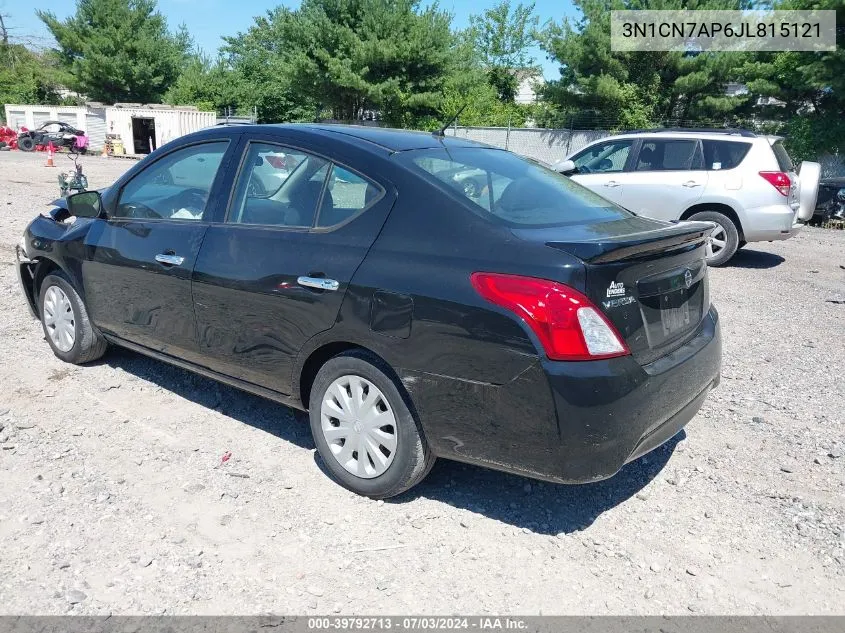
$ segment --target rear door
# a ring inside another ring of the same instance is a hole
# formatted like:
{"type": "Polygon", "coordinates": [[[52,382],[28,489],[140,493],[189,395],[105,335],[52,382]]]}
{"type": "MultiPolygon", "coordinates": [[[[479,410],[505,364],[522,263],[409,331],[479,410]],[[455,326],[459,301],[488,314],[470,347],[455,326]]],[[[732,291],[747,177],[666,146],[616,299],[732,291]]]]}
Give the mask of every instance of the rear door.
{"type": "Polygon", "coordinates": [[[662,220],[675,220],[701,197],[707,185],[708,173],[704,168],[701,145],[699,139],[662,137],[658,139],[648,138],[642,140],[629,172],[621,178],[624,188],[622,205],[635,213],[662,220]]]}
{"type": "Polygon", "coordinates": [[[218,201],[225,165],[232,154],[233,143],[226,137],[180,147],[160,157],[122,184],[113,202],[108,203],[108,218],[96,222],[87,235],[82,270],[87,304],[94,323],[103,331],[131,342],[175,356],[195,359],[197,348],[196,333],[191,292],[191,274],[210,218],[218,201]]]}
{"type": "Polygon", "coordinates": [[[577,182],[587,187],[606,199],[623,206],[624,190],[622,175],[629,161],[634,139],[620,139],[595,144],[575,154],[571,159],[575,164],[577,172],[570,177],[577,182]]]}
{"type": "Polygon", "coordinates": [[[381,228],[394,201],[394,189],[316,153],[281,143],[274,137],[254,136],[246,143],[225,218],[208,229],[193,274],[193,294],[199,332],[199,342],[205,365],[216,371],[289,395],[293,362],[307,339],[334,326],[346,289],[381,228]]]}

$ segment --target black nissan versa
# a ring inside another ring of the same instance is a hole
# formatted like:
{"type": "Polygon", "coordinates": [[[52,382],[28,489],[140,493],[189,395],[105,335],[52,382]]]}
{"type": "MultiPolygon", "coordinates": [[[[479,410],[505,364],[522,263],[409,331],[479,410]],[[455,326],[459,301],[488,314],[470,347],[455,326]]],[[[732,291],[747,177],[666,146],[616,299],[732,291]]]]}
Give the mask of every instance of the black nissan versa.
{"type": "Polygon", "coordinates": [[[709,223],[668,223],[635,216],[560,175],[506,151],[426,133],[326,125],[217,127],[185,136],[153,152],[105,191],[78,193],[30,224],[17,250],[22,289],[56,356],[70,363],[84,363],[102,356],[110,342],[307,411],[317,449],[334,478],[352,491],[375,498],[396,495],[420,481],[440,456],[558,482],[585,482],[603,479],[675,435],[693,416],[720,377],[721,347],[717,312],[711,307],[704,255],[709,223]]]}

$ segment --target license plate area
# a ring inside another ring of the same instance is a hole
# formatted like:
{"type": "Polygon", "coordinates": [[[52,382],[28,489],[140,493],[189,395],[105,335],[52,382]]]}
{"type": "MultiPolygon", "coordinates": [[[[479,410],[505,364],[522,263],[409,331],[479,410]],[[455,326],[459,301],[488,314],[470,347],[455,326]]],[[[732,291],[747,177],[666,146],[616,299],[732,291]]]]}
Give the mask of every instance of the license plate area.
{"type": "Polygon", "coordinates": [[[650,348],[656,349],[680,338],[694,329],[701,319],[701,307],[703,303],[701,284],[693,284],[689,289],[683,288],[640,299],[640,303],[646,335],[650,348]]]}
{"type": "MultiPolygon", "coordinates": [[[[660,318],[664,336],[668,338],[684,331],[689,328],[691,322],[689,302],[684,301],[682,305],[678,307],[666,307],[660,310],[660,318]]],[[[666,297],[668,304],[668,297],[666,297]]]]}

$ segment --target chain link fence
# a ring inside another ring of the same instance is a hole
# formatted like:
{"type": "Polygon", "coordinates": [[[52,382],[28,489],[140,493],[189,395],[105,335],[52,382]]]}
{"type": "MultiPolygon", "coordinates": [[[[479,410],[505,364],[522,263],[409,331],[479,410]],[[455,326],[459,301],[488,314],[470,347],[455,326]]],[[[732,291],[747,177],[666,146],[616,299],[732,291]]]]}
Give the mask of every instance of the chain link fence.
{"type": "Polygon", "coordinates": [[[534,159],[549,165],[570,155],[596,140],[612,134],[609,130],[580,130],[558,129],[526,128],[470,127],[449,127],[445,134],[481,142],[506,149],[518,154],[534,159]]]}

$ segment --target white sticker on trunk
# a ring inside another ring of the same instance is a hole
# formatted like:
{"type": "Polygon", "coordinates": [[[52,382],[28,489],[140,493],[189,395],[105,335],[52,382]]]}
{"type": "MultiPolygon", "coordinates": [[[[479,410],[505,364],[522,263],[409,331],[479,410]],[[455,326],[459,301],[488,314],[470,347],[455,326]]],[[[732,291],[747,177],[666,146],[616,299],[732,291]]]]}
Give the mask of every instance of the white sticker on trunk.
{"type": "Polygon", "coordinates": [[[609,286],[607,290],[607,298],[622,296],[626,294],[626,290],[624,284],[621,282],[614,282],[612,281],[609,286]]]}

